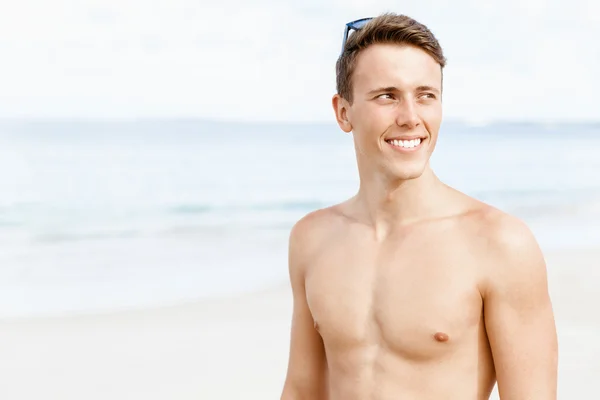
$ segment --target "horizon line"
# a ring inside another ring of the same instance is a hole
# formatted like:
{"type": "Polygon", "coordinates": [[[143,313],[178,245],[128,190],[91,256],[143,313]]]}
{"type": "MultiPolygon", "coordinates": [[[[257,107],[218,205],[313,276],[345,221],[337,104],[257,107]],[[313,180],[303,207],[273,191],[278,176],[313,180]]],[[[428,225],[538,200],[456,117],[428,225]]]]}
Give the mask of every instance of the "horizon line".
{"type": "MultiPolygon", "coordinates": [[[[138,117],[134,116],[128,117],[87,117],[73,116],[69,117],[61,116],[50,117],[46,116],[21,116],[19,117],[0,117],[0,123],[63,123],[67,122],[76,123],[132,123],[155,122],[195,122],[223,124],[268,125],[335,125],[336,120],[290,120],[268,119],[227,119],[196,116],[162,116],[154,117],[146,116],[138,117]]],[[[518,118],[490,118],[472,119],[453,117],[447,117],[442,120],[442,124],[447,123],[474,126],[481,126],[503,124],[524,125],[528,124],[543,125],[574,125],[578,124],[593,125],[600,125],[600,119],[578,118],[547,119],[537,118],[528,119],[518,118]]]]}

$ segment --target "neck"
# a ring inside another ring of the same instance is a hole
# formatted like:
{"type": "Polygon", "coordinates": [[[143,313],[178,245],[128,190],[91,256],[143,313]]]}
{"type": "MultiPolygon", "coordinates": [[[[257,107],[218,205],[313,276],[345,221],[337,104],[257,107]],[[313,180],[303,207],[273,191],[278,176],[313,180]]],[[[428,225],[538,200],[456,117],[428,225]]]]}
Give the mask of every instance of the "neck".
{"type": "Polygon", "coordinates": [[[361,176],[359,190],[354,200],[363,221],[374,228],[378,236],[384,236],[396,226],[400,226],[434,217],[440,212],[440,197],[443,196],[442,192],[447,191],[447,186],[440,181],[428,165],[420,177],[408,180],[390,180],[380,174],[373,174],[367,177],[361,176]]]}

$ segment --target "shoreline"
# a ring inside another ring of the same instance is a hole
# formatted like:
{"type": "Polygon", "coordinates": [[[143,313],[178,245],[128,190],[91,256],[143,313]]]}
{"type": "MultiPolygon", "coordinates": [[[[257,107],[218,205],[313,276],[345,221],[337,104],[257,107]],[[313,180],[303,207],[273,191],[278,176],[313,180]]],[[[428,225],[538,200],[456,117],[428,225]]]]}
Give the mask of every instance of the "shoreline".
{"type": "MultiPolygon", "coordinates": [[[[273,399],[279,397],[287,367],[292,301],[289,283],[283,282],[260,291],[156,307],[62,316],[0,319],[0,340],[4,346],[0,347],[0,397],[8,399],[125,399],[137,398],[152,399],[273,399]]],[[[596,312],[595,305],[600,304],[600,294],[596,291],[600,283],[600,246],[592,248],[544,252],[548,265],[549,286],[555,311],[559,341],[559,398],[587,398],[596,391],[595,380],[600,374],[600,344],[596,340],[600,332],[600,314],[596,312]]]]}
{"type": "MultiPolygon", "coordinates": [[[[220,295],[213,295],[180,301],[166,302],[162,304],[145,306],[119,307],[104,309],[73,311],[68,311],[60,313],[54,313],[47,315],[31,315],[0,317],[0,325],[7,323],[21,323],[29,321],[47,321],[95,318],[106,318],[112,316],[125,316],[134,314],[165,313],[176,310],[192,309],[197,310],[218,307],[230,306],[234,303],[242,302],[249,299],[275,295],[291,295],[288,280],[283,280],[276,283],[267,284],[258,289],[249,289],[237,292],[220,295]]],[[[547,250],[542,249],[547,263],[548,275],[550,290],[552,290],[553,280],[553,275],[561,275],[566,272],[555,269],[557,264],[563,265],[568,263],[570,257],[595,259],[593,258],[600,254],[600,245],[593,247],[589,246],[562,248],[555,248],[547,250]]],[[[600,268],[597,273],[591,269],[591,273],[600,280],[600,268]]],[[[597,266],[600,267],[600,261],[597,266]]]]}

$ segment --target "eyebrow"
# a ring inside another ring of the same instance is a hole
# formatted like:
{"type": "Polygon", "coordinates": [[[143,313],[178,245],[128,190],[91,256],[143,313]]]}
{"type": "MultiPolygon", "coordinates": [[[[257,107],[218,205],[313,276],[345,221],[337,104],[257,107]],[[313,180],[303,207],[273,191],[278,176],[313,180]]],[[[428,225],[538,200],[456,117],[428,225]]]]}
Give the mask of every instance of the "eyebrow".
{"type": "MultiPolygon", "coordinates": [[[[388,87],[382,87],[372,90],[368,92],[368,95],[370,95],[382,92],[401,92],[401,90],[396,87],[392,86],[388,87]]],[[[425,85],[421,85],[416,88],[416,91],[430,91],[438,93],[440,93],[440,92],[437,88],[430,86],[425,85]]]]}

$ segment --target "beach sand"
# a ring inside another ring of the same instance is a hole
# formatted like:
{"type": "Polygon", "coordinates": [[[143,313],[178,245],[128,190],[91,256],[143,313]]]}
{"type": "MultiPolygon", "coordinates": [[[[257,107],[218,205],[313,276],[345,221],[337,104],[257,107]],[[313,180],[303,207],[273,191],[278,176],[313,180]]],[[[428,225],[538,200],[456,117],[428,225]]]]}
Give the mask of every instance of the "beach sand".
{"type": "MultiPolygon", "coordinates": [[[[29,399],[33,400],[154,399],[279,399],[287,365],[292,302],[288,284],[284,283],[278,288],[230,298],[205,300],[194,303],[154,309],[126,311],[104,314],[27,319],[0,320],[0,400],[29,399]]],[[[560,345],[559,376],[559,398],[580,400],[600,397],[596,382],[600,373],[600,249],[547,251],[550,288],[556,316],[560,345]]]]}

